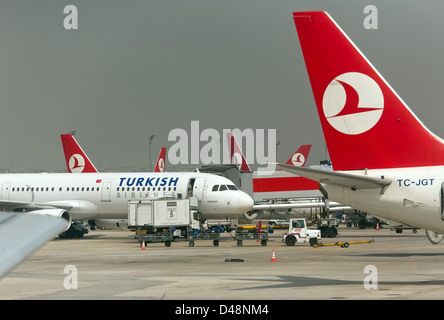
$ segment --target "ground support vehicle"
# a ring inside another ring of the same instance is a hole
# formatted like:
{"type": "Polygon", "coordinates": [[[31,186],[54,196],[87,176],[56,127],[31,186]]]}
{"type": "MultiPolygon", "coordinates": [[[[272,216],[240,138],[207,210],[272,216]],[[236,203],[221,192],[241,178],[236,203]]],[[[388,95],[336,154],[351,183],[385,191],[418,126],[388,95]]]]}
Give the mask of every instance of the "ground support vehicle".
{"type": "Polygon", "coordinates": [[[332,218],[330,219],[320,219],[318,222],[317,227],[321,232],[321,236],[324,238],[334,238],[338,235],[337,227],[339,223],[338,219],[336,218],[332,218]]]}
{"type": "Polygon", "coordinates": [[[323,244],[322,241],[315,245],[312,246],[316,248],[318,247],[337,246],[339,246],[343,248],[348,248],[350,244],[357,244],[370,243],[375,241],[373,240],[364,240],[366,241],[361,241],[343,242],[339,242],[327,244],[323,244]]]}
{"type": "Polygon", "coordinates": [[[267,245],[267,241],[269,238],[269,232],[265,230],[257,229],[244,229],[236,228],[235,235],[234,237],[237,242],[237,246],[242,246],[244,240],[255,240],[258,242],[260,241],[262,246],[266,246],[267,245]]]}
{"type": "Polygon", "coordinates": [[[312,246],[317,245],[321,240],[321,231],[319,230],[311,229],[307,228],[307,224],[305,218],[295,218],[290,220],[288,232],[284,233],[283,242],[289,246],[293,246],[298,242],[304,243],[308,243],[312,246]]]}
{"type": "Polygon", "coordinates": [[[213,246],[219,246],[220,237],[220,233],[218,230],[212,231],[207,230],[203,232],[200,232],[197,230],[194,231],[189,233],[187,239],[189,242],[189,247],[193,247],[195,243],[195,241],[206,240],[212,240],[213,242],[213,246]]]}
{"type": "Polygon", "coordinates": [[[173,230],[170,228],[161,231],[157,231],[146,229],[148,230],[142,230],[140,227],[135,237],[138,241],[141,247],[148,243],[154,243],[163,242],[167,248],[171,246],[171,241],[172,243],[175,239],[173,235],[173,230]]]}
{"type": "Polygon", "coordinates": [[[136,237],[141,243],[146,242],[164,242],[166,246],[170,246],[171,242],[179,238],[185,239],[196,230],[201,230],[201,214],[197,211],[196,207],[190,205],[191,199],[159,199],[155,200],[132,200],[128,202],[128,227],[132,229],[138,230],[136,237]]]}
{"type": "Polygon", "coordinates": [[[396,231],[396,233],[403,233],[404,230],[412,230],[413,233],[417,233],[417,230],[421,228],[419,228],[411,226],[395,226],[390,229],[392,231],[396,231]]]}

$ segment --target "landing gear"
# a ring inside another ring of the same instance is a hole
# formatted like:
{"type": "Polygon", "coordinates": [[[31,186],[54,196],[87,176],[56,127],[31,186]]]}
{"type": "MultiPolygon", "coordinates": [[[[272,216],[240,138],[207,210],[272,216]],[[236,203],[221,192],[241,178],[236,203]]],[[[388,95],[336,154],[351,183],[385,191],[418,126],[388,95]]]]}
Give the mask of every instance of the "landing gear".
{"type": "Polygon", "coordinates": [[[79,238],[83,237],[83,235],[88,233],[88,229],[86,228],[82,222],[78,222],[77,221],[73,222],[68,230],[60,234],[59,233],[59,238],[62,239],[66,239],[79,238]]]}

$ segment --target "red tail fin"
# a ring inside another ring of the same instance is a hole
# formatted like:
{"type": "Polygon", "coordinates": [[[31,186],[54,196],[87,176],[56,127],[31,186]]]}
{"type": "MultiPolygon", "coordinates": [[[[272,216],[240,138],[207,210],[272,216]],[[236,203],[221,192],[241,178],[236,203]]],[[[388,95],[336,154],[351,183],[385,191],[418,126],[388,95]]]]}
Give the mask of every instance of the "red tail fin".
{"type": "Polygon", "coordinates": [[[334,170],[346,170],[427,166],[444,164],[444,145],[442,140],[428,131],[386,81],[326,12],[297,12],[293,15],[319,115],[334,170]]]}
{"type": "Polygon", "coordinates": [[[98,172],[97,170],[89,159],[75,139],[72,134],[61,134],[61,138],[65,156],[66,164],[67,164],[68,172],[73,172],[77,173],[82,172],[98,172]]]}
{"type": "Polygon", "coordinates": [[[154,171],[155,172],[165,172],[165,161],[166,149],[164,146],[161,150],[157,160],[156,165],[154,171]]]}
{"type": "Polygon", "coordinates": [[[285,164],[303,167],[305,164],[312,145],[302,145],[288,160],[285,164]]]}
{"type": "Polygon", "coordinates": [[[228,144],[230,152],[230,155],[231,163],[239,165],[241,170],[245,172],[251,172],[251,170],[239,146],[232,132],[228,132],[227,134],[228,144]]]}

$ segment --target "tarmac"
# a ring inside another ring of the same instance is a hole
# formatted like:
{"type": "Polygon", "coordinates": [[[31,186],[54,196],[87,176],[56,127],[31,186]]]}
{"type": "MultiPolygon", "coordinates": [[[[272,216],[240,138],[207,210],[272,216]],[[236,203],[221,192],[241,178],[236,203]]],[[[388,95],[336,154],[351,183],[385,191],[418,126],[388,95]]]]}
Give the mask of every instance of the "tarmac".
{"type": "Polygon", "coordinates": [[[213,246],[212,241],[196,240],[194,247],[190,247],[187,241],[176,241],[168,248],[162,243],[147,243],[144,251],[130,230],[92,231],[80,239],[53,239],[28,258],[0,281],[0,299],[5,300],[141,300],[181,300],[188,301],[211,300],[243,300],[249,303],[266,300],[308,300],[331,299],[337,300],[440,299],[444,298],[444,244],[432,245],[421,229],[415,234],[410,230],[398,234],[385,227],[379,230],[339,227],[339,235],[334,239],[323,238],[323,244],[349,241],[349,248],[334,246],[313,248],[309,244],[299,243],[292,247],[282,244],[282,230],[275,230],[265,247],[255,240],[245,240],[240,247],[229,233],[224,233],[218,246],[213,246]],[[370,243],[351,244],[353,241],[374,240],[370,243]]]}

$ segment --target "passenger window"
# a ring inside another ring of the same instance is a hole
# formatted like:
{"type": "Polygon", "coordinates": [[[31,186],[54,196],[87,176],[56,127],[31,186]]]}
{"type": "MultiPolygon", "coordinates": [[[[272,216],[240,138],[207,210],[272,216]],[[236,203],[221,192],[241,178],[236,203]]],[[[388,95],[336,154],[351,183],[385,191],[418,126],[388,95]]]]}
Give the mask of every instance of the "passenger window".
{"type": "Polygon", "coordinates": [[[219,187],[219,185],[214,185],[212,189],[212,191],[217,191],[219,187]]]}
{"type": "Polygon", "coordinates": [[[223,191],[228,190],[227,186],[225,185],[221,185],[219,191],[223,191]]]}

